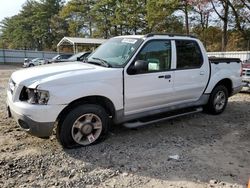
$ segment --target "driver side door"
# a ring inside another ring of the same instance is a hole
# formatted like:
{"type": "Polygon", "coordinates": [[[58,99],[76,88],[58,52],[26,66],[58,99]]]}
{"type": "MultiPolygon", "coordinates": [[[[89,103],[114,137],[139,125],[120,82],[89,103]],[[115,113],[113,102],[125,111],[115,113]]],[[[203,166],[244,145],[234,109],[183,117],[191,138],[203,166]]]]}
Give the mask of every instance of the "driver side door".
{"type": "Polygon", "coordinates": [[[169,40],[151,40],[144,44],[144,45],[128,68],[124,75],[124,93],[125,97],[124,106],[125,115],[128,115],[136,113],[140,113],[145,111],[157,109],[168,106],[172,101],[173,97],[173,71],[171,71],[172,64],[173,60],[172,53],[172,42],[169,40]],[[134,70],[134,66],[136,61],[144,62],[142,63],[146,64],[142,67],[147,67],[142,70],[134,70]]]}

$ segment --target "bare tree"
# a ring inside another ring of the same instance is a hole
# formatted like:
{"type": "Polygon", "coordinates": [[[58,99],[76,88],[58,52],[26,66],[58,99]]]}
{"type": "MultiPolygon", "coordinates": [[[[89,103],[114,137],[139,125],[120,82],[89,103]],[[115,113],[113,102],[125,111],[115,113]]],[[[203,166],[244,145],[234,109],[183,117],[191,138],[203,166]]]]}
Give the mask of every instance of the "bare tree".
{"type": "Polygon", "coordinates": [[[197,23],[198,27],[201,28],[201,37],[203,41],[203,43],[205,47],[207,46],[207,42],[206,31],[209,25],[209,21],[210,15],[213,9],[209,1],[210,0],[197,0],[192,3],[192,9],[194,13],[194,19],[197,23]]]}
{"type": "Polygon", "coordinates": [[[226,51],[227,47],[228,37],[228,31],[229,13],[229,0],[219,0],[213,1],[215,0],[210,0],[210,1],[215,12],[221,20],[223,23],[222,40],[222,45],[221,49],[222,51],[226,51]],[[222,10],[218,10],[221,9],[222,7],[222,10]]]}

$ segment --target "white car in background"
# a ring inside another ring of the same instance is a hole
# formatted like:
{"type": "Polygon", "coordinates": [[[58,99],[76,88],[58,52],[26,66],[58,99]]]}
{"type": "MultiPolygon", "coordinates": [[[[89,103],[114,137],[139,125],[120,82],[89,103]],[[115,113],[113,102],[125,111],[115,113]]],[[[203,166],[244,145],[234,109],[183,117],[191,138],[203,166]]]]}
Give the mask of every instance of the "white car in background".
{"type": "Polygon", "coordinates": [[[36,59],[28,60],[30,59],[25,59],[24,62],[23,67],[26,67],[24,68],[29,67],[30,67],[46,64],[48,64],[48,60],[43,58],[34,58],[36,59]]]}

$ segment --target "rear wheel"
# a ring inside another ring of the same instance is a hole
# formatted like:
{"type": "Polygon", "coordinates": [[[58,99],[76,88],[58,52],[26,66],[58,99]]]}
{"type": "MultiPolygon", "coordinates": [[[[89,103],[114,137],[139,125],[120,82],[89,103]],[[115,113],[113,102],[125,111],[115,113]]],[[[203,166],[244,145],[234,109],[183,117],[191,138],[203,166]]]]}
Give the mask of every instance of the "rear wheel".
{"type": "Polygon", "coordinates": [[[35,64],[30,64],[29,67],[33,67],[34,65],[35,64]]]}
{"type": "Polygon", "coordinates": [[[58,126],[57,131],[57,137],[63,147],[70,148],[80,146],[86,146],[94,144],[100,141],[105,136],[108,131],[109,118],[105,110],[100,106],[92,104],[85,104],[76,107],[68,113],[63,122],[58,126]]]}
{"type": "Polygon", "coordinates": [[[228,101],[228,91],[226,87],[222,85],[219,85],[214,88],[211,94],[207,106],[206,104],[206,109],[209,113],[214,114],[218,114],[222,113],[225,109],[227,105],[228,101]]]}

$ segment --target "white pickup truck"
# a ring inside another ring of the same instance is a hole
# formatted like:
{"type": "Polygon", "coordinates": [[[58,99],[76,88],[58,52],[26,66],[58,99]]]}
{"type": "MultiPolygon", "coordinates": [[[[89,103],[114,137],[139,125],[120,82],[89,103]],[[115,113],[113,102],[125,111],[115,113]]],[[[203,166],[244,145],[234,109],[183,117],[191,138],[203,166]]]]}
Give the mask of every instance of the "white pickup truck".
{"type": "Polygon", "coordinates": [[[121,124],[127,127],[135,127],[150,123],[200,111],[204,109],[208,112],[214,114],[219,114],[223,112],[228,102],[228,98],[241,90],[242,78],[242,71],[240,59],[221,59],[217,58],[209,59],[201,42],[196,37],[167,34],[149,34],[142,36],[135,35],[114,37],[103,44],[89,56],[87,62],[71,62],[31,68],[14,72],[9,81],[9,87],[7,91],[7,108],[9,117],[14,117],[18,124],[30,134],[40,137],[50,137],[55,127],[58,140],[63,146],[68,148],[76,146],[86,146],[100,141],[108,131],[110,123],[121,124]]]}

